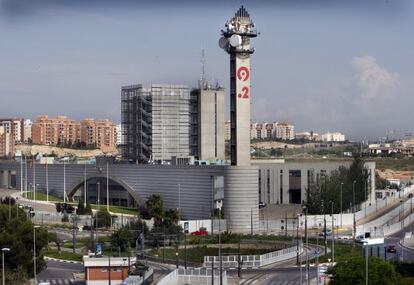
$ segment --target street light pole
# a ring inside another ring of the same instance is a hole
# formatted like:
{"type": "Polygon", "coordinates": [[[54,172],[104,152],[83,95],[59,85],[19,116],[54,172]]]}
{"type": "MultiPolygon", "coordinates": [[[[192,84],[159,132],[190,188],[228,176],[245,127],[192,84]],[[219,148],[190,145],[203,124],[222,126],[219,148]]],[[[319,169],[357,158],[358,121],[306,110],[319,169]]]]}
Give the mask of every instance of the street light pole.
{"type": "Polygon", "coordinates": [[[64,199],[64,203],[66,203],[66,169],[65,156],[63,159],[63,186],[64,194],[63,192],[64,199]]]}
{"type": "Polygon", "coordinates": [[[109,200],[110,202],[109,197],[109,164],[107,160],[106,165],[106,182],[107,186],[106,184],[107,190],[106,188],[107,192],[107,210],[109,214],[109,200]]]}
{"type": "Polygon", "coordinates": [[[47,202],[49,202],[49,183],[48,170],[48,166],[47,161],[45,166],[46,168],[46,190],[47,198],[47,202]]]}
{"type": "Polygon", "coordinates": [[[331,201],[331,210],[332,226],[332,264],[333,264],[335,260],[334,261],[335,254],[334,256],[335,251],[334,246],[335,235],[334,220],[334,209],[333,205],[334,207],[334,203],[335,202],[331,201]]]}
{"type": "Polygon", "coordinates": [[[4,258],[5,252],[9,252],[10,250],[10,248],[2,248],[2,285],[5,285],[5,260],[4,258]]]}
{"type": "Polygon", "coordinates": [[[36,266],[36,228],[39,228],[39,226],[35,226],[37,225],[33,226],[33,254],[34,274],[34,279],[35,285],[37,285],[37,281],[36,266]]]}
{"type": "Polygon", "coordinates": [[[354,179],[353,184],[353,188],[352,186],[353,192],[353,236],[354,244],[355,246],[356,230],[356,218],[355,209],[356,211],[355,206],[355,186],[356,182],[354,179]]]}
{"type": "Polygon", "coordinates": [[[341,224],[341,229],[343,225],[342,214],[342,209],[343,193],[343,187],[344,183],[342,182],[341,181],[340,196],[340,214],[341,224]]]}

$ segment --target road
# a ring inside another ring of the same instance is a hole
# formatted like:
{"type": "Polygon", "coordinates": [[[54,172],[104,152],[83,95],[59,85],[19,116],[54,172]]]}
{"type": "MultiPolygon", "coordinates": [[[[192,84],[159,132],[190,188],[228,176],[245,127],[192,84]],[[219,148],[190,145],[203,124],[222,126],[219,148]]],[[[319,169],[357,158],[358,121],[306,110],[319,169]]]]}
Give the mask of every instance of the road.
{"type": "Polygon", "coordinates": [[[74,285],[78,285],[85,283],[82,281],[76,283],[73,273],[79,272],[83,272],[83,264],[77,264],[61,262],[53,261],[47,261],[47,268],[41,272],[37,276],[38,282],[48,282],[52,285],[56,284],[67,285],[69,284],[74,285]]]}

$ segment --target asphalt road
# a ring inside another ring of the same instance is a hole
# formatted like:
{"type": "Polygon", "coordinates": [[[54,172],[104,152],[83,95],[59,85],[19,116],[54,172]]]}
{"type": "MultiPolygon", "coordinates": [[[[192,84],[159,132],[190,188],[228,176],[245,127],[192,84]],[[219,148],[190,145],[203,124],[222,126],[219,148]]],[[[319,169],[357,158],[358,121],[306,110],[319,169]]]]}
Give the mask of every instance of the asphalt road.
{"type": "Polygon", "coordinates": [[[38,282],[48,282],[52,285],[57,284],[83,284],[83,281],[79,282],[75,282],[75,277],[74,279],[73,273],[78,272],[83,272],[83,264],[77,264],[61,262],[53,261],[47,261],[47,268],[41,272],[37,276],[38,282]]]}

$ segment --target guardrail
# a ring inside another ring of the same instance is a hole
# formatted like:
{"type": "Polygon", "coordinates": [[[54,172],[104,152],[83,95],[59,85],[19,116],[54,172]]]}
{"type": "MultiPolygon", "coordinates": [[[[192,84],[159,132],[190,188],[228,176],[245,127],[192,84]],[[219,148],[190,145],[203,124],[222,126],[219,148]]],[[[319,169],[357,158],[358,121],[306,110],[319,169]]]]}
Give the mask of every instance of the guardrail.
{"type": "MultiPolygon", "coordinates": [[[[240,261],[242,261],[242,268],[255,268],[282,261],[287,260],[293,258],[298,254],[296,245],[289,248],[284,249],[260,255],[240,255],[240,261]]],[[[230,255],[228,256],[222,256],[221,260],[223,268],[234,268],[238,267],[239,263],[239,255],[230,255]]],[[[203,266],[208,268],[212,266],[212,264],[217,265],[220,263],[220,256],[205,256],[203,266]]],[[[303,251],[303,246],[301,242],[299,245],[299,253],[301,254],[303,251]]]]}
{"type": "MultiPolygon", "coordinates": [[[[214,269],[214,272],[212,269],[204,268],[186,269],[180,268],[181,269],[176,269],[160,280],[157,284],[160,285],[176,285],[191,284],[208,285],[213,283],[216,284],[220,284],[220,274],[218,269],[214,269]],[[214,280],[212,283],[212,278],[214,280]]],[[[227,285],[227,278],[226,271],[222,271],[222,278],[223,282],[222,284],[227,285]]]]}

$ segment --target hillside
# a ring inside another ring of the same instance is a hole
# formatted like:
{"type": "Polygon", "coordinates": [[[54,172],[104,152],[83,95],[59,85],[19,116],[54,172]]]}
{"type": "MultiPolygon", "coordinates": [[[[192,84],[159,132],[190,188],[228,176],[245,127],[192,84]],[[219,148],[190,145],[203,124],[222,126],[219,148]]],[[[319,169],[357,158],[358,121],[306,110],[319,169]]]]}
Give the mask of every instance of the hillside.
{"type": "Polygon", "coordinates": [[[16,151],[20,151],[25,155],[35,155],[40,153],[46,156],[55,155],[59,157],[70,156],[83,157],[87,157],[107,155],[117,155],[119,152],[111,152],[105,153],[99,149],[88,149],[82,150],[78,149],[64,148],[52,146],[40,145],[35,145],[19,144],[15,146],[16,151]]]}

